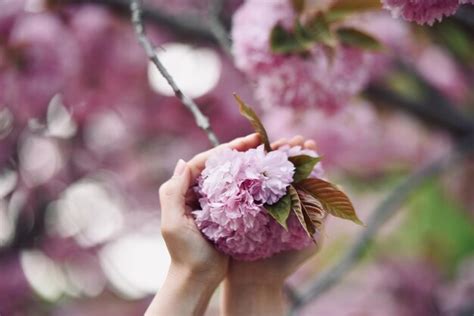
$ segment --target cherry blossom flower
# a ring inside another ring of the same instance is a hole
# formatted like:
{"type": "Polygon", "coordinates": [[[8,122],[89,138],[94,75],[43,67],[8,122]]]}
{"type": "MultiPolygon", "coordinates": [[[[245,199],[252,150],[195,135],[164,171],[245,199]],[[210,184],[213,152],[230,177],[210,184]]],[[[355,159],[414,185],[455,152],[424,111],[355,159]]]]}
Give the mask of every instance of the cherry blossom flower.
{"type": "MultiPolygon", "coordinates": [[[[289,155],[306,153],[316,155],[316,153],[305,151],[300,148],[291,149],[287,147],[266,154],[262,145],[257,148],[242,152],[229,149],[224,149],[207,160],[206,167],[202,172],[197,190],[201,197],[199,201],[202,209],[193,212],[198,227],[208,239],[215,243],[218,249],[240,260],[254,260],[268,257],[279,252],[292,249],[301,249],[311,244],[311,240],[293,213],[288,219],[288,231],[284,230],[265,210],[264,204],[273,204],[286,194],[294,173],[294,167],[288,159],[289,155]]],[[[323,169],[317,169],[315,173],[320,174],[323,169]]]]}

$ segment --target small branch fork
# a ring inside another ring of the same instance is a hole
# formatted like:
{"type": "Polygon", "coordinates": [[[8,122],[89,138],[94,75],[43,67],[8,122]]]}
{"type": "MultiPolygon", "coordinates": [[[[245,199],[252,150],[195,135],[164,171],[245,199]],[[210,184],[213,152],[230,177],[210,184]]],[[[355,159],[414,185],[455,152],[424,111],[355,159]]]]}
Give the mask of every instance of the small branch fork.
{"type": "Polygon", "coordinates": [[[206,134],[210,142],[213,146],[217,146],[219,143],[218,139],[211,127],[209,122],[209,118],[203,114],[196,103],[189,97],[183,93],[167,70],[158,58],[154,47],[146,34],[142,19],[142,12],[139,0],[131,0],[130,7],[132,18],[132,22],[138,39],[145,51],[149,59],[157,68],[161,74],[166,80],[173,90],[175,95],[181,102],[193,115],[196,123],[206,134]]]}

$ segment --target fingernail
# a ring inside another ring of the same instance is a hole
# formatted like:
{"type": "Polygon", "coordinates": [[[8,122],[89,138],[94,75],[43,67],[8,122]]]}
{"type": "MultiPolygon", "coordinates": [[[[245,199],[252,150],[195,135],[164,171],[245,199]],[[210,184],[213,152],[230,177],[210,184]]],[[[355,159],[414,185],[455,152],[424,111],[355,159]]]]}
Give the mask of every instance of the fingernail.
{"type": "Polygon", "coordinates": [[[185,169],[186,163],[184,160],[180,159],[177,164],[174,171],[174,176],[178,176],[182,174],[183,173],[185,169]]]}

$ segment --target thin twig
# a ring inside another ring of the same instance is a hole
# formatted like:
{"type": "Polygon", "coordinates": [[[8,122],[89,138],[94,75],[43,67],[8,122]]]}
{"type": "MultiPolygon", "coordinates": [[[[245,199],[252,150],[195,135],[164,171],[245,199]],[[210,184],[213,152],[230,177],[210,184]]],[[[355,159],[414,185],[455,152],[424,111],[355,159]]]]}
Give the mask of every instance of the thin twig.
{"type": "Polygon", "coordinates": [[[155,49],[146,35],[143,23],[141,17],[141,9],[139,0],[131,0],[130,7],[132,17],[132,21],[138,40],[143,47],[149,59],[157,68],[161,74],[166,80],[173,90],[176,96],[189,111],[193,114],[196,123],[206,134],[209,140],[213,146],[217,146],[219,142],[217,137],[210,126],[209,119],[200,110],[196,103],[189,97],[182,92],[172,77],[157,56],[155,49]]]}
{"type": "Polygon", "coordinates": [[[460,143],[457,148],[445,156],[416,172],[407,178],[401,183],[381,202],[368,219],[366,228],[362,231],[352,246],[334,266],[320,276],[306,292],[303,296],[296,300],[291,309],[290,315],[294,315],[302,306],[318,297],[328,290],[344,277],[356,264],[365,253],[373,240],[377,232],[385,222],[395,214],[402,204],[414,191],[428,180],[439,175],[450,167],[455,165],[462,161],[470,153],[474,150],[474,136],[470,136],[460,143]]]}
{"type": "Polygon", "coordinates": [[[222,0],[211,0],[209,7],[209,19],[208,23],[209,29],[218,43],[221,47],[227,54],[232,55],[232,42],[229,35],[229,32],[221,21],[221,13],[223,9],[224,4],[222,0]]]}

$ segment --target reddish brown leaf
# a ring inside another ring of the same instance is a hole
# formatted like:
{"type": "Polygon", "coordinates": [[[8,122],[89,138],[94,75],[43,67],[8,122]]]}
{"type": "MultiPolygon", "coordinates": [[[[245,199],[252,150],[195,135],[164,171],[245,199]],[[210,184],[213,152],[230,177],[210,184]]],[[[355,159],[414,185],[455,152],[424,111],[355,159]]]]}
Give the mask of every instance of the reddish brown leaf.
{"type": "Polygon", "coordinates": [[[290,195],[291,199],[291,207],[293,212],[294,212],[300,223],[310,238],[312,238],[311,230],[314,234],[314,228],[311,223],[308,219],[309,218],[305,219],[305,216],[303,212],[300,199],[296,190],[292,185],[290,185],[288,191],[290,195]]]}
{"type": "Polygon", "coordinates": [[[321,226],[326,215],[326,212],[321,202],[308,193],[302,190],[297,190],[301,203],[304,213],[306,213],[311,223],[314,227],[314,229],[319,229],[321,226]]]}
{"type": "Polygon", "coordinates": [[[255,112],[247,105],[245,103],[238,95],[234,93],[234,97],[239,105],[240,113],[250,121],[255,130],[259,135],[264,146],[266,151],[269,152],[272,150],[270,144],[268,136],[266,131],[263,125],[255,112]]]}
{"type": "Polygon", "coordinates": [[[327,213],[340,218],[348,219],[358,224],[364,225],[363,224],[358,217],[352,204],[348,197],[334,185],[321,179],[312,178],[301,181],[296,185],[298,189],[303,190],[308,193],[321,202],[327,213]]]}
{"type": "Polygon", "coordinates": [[[300,13],[304,10],[305,6],[305,0],[291,0],[292,5],[295,12],[300,13]]]}

